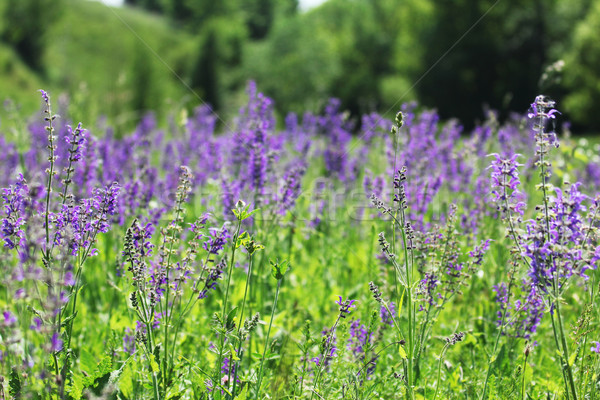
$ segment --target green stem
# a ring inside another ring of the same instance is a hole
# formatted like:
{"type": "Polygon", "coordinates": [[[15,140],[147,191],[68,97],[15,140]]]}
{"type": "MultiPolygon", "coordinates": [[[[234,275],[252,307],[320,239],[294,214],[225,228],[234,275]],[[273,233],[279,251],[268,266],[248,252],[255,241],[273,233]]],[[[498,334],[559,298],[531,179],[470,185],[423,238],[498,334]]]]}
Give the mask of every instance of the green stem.
{"type": "MultiPolygon", "coordinates": [[[[566,373],[568,381],[572,394],[574,400],[577,400],[577,393],[575,385],[571,366],[569,361],[569,357],[568,346],[566,342],[565,336],[561,314],[560,309],[559,301],[557,300],[555,304],[556,313],[559,327],[560,336],[563,353],[564,362],[566,365],[566,373]]],[[[564,364],[562,368],[565,368],[564,364]]]]}
{"type": "Polygon", "coordinates": [[[263,370],[266,353],[269,343],[269,339],[273,321],[277,303],[278,299],[279,292],[281,284],[281,279],[279,279],[277,285],[274,302],[272,310],[271,315],[269,326],[262,355],[257,384],[256,399],[258,399],[260,395],[263,370]]]}
{"type": "Polygon", "coordinates": [[[148,335],[148,341],[150,348],[150,352],[145,345],[146,350],[146,356],[148,359],[151,375],[152,375],[153,391],[154,400],[159,400],[160,398],[159,389],[159,385],[156,373],[154,370],[152,361],[154,356],[153,354],[154,344],[154,339],[152,331],[152,325],[149,319],[146,323],[146,328],[148,335]]]}
{"type": "MultiPolygon", "coordinates": [[[[248,290],[252,276],[252,272],[253,258],[251,254],[249,256],[249,264],[246,282],[243,301],[239,319],[238,328],[238,338],[239,342],[237,350],[237,354],[238,358],[241,358],[241,349],[243,343],[241,337],[241,331],[243,324],[243,317],[247,298],[248,290]]],[[[240,364],[240,360],[238,360],[235,365],[234,378],[233,383],[232,394],[232,398],[235,398],[235,394],[238,369],[240,364]]]]}
{"type": "Polygon", "coordinates": [[[440,383],[441,371],[441,367],[444,355],[447,349],[448,345],[446,344],[443,348],[440,354],[440,358],[439,359],[437,372],[436,385],[436,389],[433,397],[432,400],[435,400],[439,391],[440,383]]]}
{"type": "MultiPolygon", "coordinates": [[[[232,239],[232,252],[230,264],[228,270],[228,277],[222,311],[222,318],[223,324],[226,324],[227,314],[227,306],[229,295],[234,264],[235,264],[235,257],[237,245],[237,241],[239,236],[242,220],[238,218],[238,223],[235,234],[232,239]]],[[[225,339],[227,326],[223,326],[224,330],[223,334],[221,336],[219,351],[218,363],[215,370],[215,376],[214,381],[219,381],[218,377],[221,365],[223,361],[223,350],[225,339]]]]}
{"type": "Polygon", "coordinates": [[[522,400],[526,400],[525,395],[526,394],[525,389],[526,372],[527,360],[529,353],[528,348],[525,353],[522,370],[522,389],[521,396],[522,400]]]}
{"type": "MultiPolygon", "coordinates": [[[[553,317],[553,329],[555,334],[560,340],[560,344],[556,340],[557,350],[562,350],[563,365],[561,366],[566,374],[565,391],[567,394],[570,389],[574,400],[577,400],[577,394],[574,382],[572,370],[569,360],[568,348],[565,337],[560,308],[559,289],[559,271],[555,271],[553,281],[554,299],[553,303],[555,307],[556,316],[558,321],[558,336],[556,333],[556,325],[553,317]]],[[[544,207],[544,214],[546,226],[546,240],[550,243],[550,217],[547,192],[547,182],[544,156],[545,148],[545,135],[543,126],[545,117],[545,110],[541,110],[539,118],[539,135],[540,175],[542,182],[542,187],[544,207]]],[[[553,260],[551,256],[549,262],[552,266],[553,260]]]]}

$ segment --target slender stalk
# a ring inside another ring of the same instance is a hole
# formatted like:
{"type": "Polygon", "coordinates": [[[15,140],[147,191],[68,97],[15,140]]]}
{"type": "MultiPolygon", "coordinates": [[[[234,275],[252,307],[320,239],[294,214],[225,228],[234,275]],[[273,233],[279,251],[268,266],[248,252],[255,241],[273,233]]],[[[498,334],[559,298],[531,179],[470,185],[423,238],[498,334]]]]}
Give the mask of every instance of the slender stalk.
{"type": "MultiPolygon", "coordinates": [[[[229,295],[233,270],[235,263],[235,256],[236,252],[237,242],[241,228],[242,219],[238,218],[238,222],[237,226],[236,231],[232,239],[232,251],[230,264],[228,270],[228,277],[222,311],[222,320],[224,324],[226,324],[227,312],[227,306],[229,295]]],[[[218,364],[216,365],[215,376],[215,381],[218,381],[218,375],[221,365],[223,361],[223,346],[224,346],[226,331],[221,336],[220,344],[219,349],[218,364]]],[[[224,325],[224,331],[226,328],[224,325]]]]}
{"type": "Polygon", "coordinates": [[[522,400],[526,400],[525,394],[526,396],[525,387],[526,373],[527,361],[529,354],[529,349],[527,344],[526,347],[525,355],[522,368],[522,385],[521,398],[522,400]]]}
{"type": "Polygon", "coordinates": [[[416,382],[413,382],[414,366],[414,321],[414,313],[412,301],[412,268],[409,267],[409,252],[405,224],[405,216],[403,210],[401,212],[401,220],[403,223],[401,230],[405,260],[406,286],[407,295],[408,321],[408,337],[407,350],[408,348],[407,361],[408,365],[407,382],[408,393],[410,400],[414,398],[413,386],[416,382]]]}
{"type": "MultiPolygon", "coordinates": [[[[156,372],[154,370],[153,363],[152,363],[154,355],[153,356],[154,342],[151,323],[148,319],[146,322],[146,328],[148,335],[148,340],[150,348],[149,352],[146,346],[143,347],[146,349],[146,356],[148,359],[150,370],[152,376],[153,392],[154,400],[158,400],[161,399],[159,392],[159,385],[156,372]]],[[[156,360],[153,361],[156,363],[156,360]]]]}
{"type": "MultiPolygon", "coordinates": [[[[238,358],[241,358],[241,349],[243,343],[241,337],[241,331],[243,324],[243,317],[247,298],[248,290],[250,283],[252,275],[253,258],[251,253],[249,256],[249,264],[246,282],[243,301],[239,319],[238,330],[238,338],[239,342],[238,346],[237,351],[238,358]]],[[[240,360],[238,360],[235,365],[234,378],[233,383],[232,394],[232,398],[235,398],[235,394],[238,369],[240,364],[240,360]]]]}
{"type": "Polygon", "coordinates": [[[270,334],[274,317],[275,312],[282,279],[278,279],[274,302],[272,309],[271,316],[268,329],[262,356],[261,359],[261,363],[259,371],[258,379],[257,384],[256,399],[258,400],[259,396],[260,396],[262,377],[264,364],[266,353],[268,347],[270,334]]]}
{"type": "MultiPolygon", "coordinates": [[[[577,394],[574,382],[572,370],[569,360],[568,346],[566,342],[560,309],[559,276],[559,271],[554,271],[554,278],[552,283],[554,294],[553,304],[555,308],[556,315],[558,323],[558,332],[556,332],[556,325],[553,317],[553,331],[560,341],[560,345],[557,340],[557,349],[562,351],[562,367],[566,374],[566,393],[570,389],[574,400],[577,400],[577,394]]],[[[546,135],[544,132],[544,123],[547,116],[543,108],[539,113],[538,137],[540,176],[542,182],[542,186],[544,210],[544,216],[546,227],[546,241],[551,242],[550,229],[550,216],[547,191],[547,172],[545,166],[544,154],[546,150],[545,146],[546,142],[546,135]]],[[[553,258],[550,256],[549,264],[553,264],[553,258]]]]}
{"type": "Polygon", "coordinates": [[[441,367],[443,359],[443,358],[448,347],[448,344],[445,344],[440,354],[440,358],[439,359],[437,373],[436,384],[436,388],[432,400],[435,400],[439,391],[440,383],[441,371],[441,367]]]}

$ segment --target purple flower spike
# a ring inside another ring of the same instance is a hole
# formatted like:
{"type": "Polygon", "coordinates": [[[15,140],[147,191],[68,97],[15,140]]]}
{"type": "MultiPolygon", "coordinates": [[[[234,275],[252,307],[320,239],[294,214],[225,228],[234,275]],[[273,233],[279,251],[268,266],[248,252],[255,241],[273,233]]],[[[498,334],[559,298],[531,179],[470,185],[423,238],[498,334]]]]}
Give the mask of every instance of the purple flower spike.
{"type": "Polygon", "coordinates": [[[56,352],[60,352],[63,348],[63,342],[58,332],[55,332],[52,337],[51,342],[51,351],[56,352]]]}
{"type": "Polygon", "coordinates": [[[40,89],[39,92],[40,92],[45,103],[48,104],[50,102],[49,97],[47,93],[47,92],[42,89],[40,89]]]}
{"type": "Polygon", "coordinates": [[[3,312],[4,322],[4,326],[10,326],[16,323],[17,321],[16,317],[9,311],[5,311],[3,312]]]}
{"type": "Polygon", "coordinates": [[[593,341],[594,345],[595,346],[591,347],[591,351],[595,353],[600,354],[600,342],[596,341],[593,341]]]}
{"type": "Polygon", "coordinates": [[[338,295],[339,299],[336,303],[336,304],[340,305],[340,318],[344,318],[351,313],[350,312],[351,308],[357,307],[354,304],[356,300],[349,300],[343,301],[342,297],[338,295]]]}

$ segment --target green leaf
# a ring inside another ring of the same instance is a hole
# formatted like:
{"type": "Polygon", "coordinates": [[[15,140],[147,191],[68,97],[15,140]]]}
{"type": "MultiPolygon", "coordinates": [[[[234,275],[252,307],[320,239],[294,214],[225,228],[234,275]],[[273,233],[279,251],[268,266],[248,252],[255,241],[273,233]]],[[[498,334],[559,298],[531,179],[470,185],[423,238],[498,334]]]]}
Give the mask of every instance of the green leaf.
{"type": "Polygon", "coordinates": [[[229,312],[227,316],[225,325],[224,327],[226,331],[230,331],[234,329],[235,327],[235,319],[237,310],[237,306],[229,312]]]}
{"type": "Polygon", "coordinates": [[[9,379],[9,394],[15,399],[20,399],[21,397],[21,385],[20,378],[18,372],[14,367],[11,371],[9,379]]]}
{"type": "Polygon", "coordinates": [[[150,363],[151,369],[153,373],[158,373],[159,371],[159,366],[157,362],[154,354],[150,354],[150,363]]]}
{"type": "Polygon", "coordinates": [[[126,363],[119,378],[119,382],[118,387],[122,394],[127,398],[131,397],[133,393],[133,383],[132,379],[133,377],[132,370],[129,364],[130,363],[126,363]]]}
{"type": "Polygon", "coordinates": [[[407,359],[407,356],[406,351],[405,351],[403,346],[399,346],[399,354],[402,359],[407,359]]]}
{"type": "Polygon", "coordinates": [[[62,327],[66,327],[68,323],[74,319],[77,315],[77,311],[75,311],[75,312],[63,320],[61,324],[62,327]]]}
{"type": "Polygon", "coordinates": [[[97,362],[95,358],[89,351],[84,348],[80,349],[80,369],[88,375],[86,376],[93,376],[95,370],[97,366],[97,362]]]}
{"type": "Polygon", "coordinates": [[[67,392],[73,399],[77,400],[81,399],[84,386],[83,378],[81,375],[72,373],[71,376],[71,383],[67,388],[67,392]]]}
{"type": "Polygon", "coordinates": [[[271,274],[275,279],[279,280],[283,279],[289,268],[289,264],[287,260],[285,260],[280,263],[271,261],[270,259],[271,269],[271,274]]]}
{"type": "Polygon", "coordinates": [[[245,385],[243,389],[235,398],[235,400],[245,400],[247,399],[248,391],[248,385],[245,385]]]}
{"type": "Polygon", "coordinates": [[[261,209],[256,209],[250,212],[248,212],[250,205],[246,205],[243,201],[239,200],[236,205],[236,208],[231,210],[239,221],[242,221],[250,217],[255,213],[261,209]]]}
{"type": "Polygon", "coordinates": [[[230,356],[231,361],[240,361],[240,358],[238,357],[236,352],[232,344],[230,343],[229,342],[230,356]]]}
{"type": "Polygon", "coordinates": [[[244,231],[243,233],[238,236],[235,245],[235,247],[238,248],[241,246],[245,246],[246,244],[250,239],[248,232],[244,231]]]}
{"type": "Polygon", "coordinates": [[[576,357],[577,359],[578,352],[573,352],[569,358],[568,362],[569,366],[573,366],[575,363],[576,357]]]}

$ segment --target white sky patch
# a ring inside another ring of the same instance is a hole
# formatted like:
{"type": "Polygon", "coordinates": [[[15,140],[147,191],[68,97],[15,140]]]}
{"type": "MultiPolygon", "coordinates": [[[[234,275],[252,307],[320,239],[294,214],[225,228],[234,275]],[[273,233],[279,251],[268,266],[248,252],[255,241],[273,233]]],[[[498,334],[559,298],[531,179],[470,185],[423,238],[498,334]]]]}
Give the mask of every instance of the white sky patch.
{"type": "MultiPolygon", "coordinates": [[[[299,0],[299,6],[301,10],[305,11],[315,7],[323,3],[326,0],[299,0]]],[[[120,6],[123,4],[123,0],[98,0],[105,4],[112,6],[120,6]]]]}

